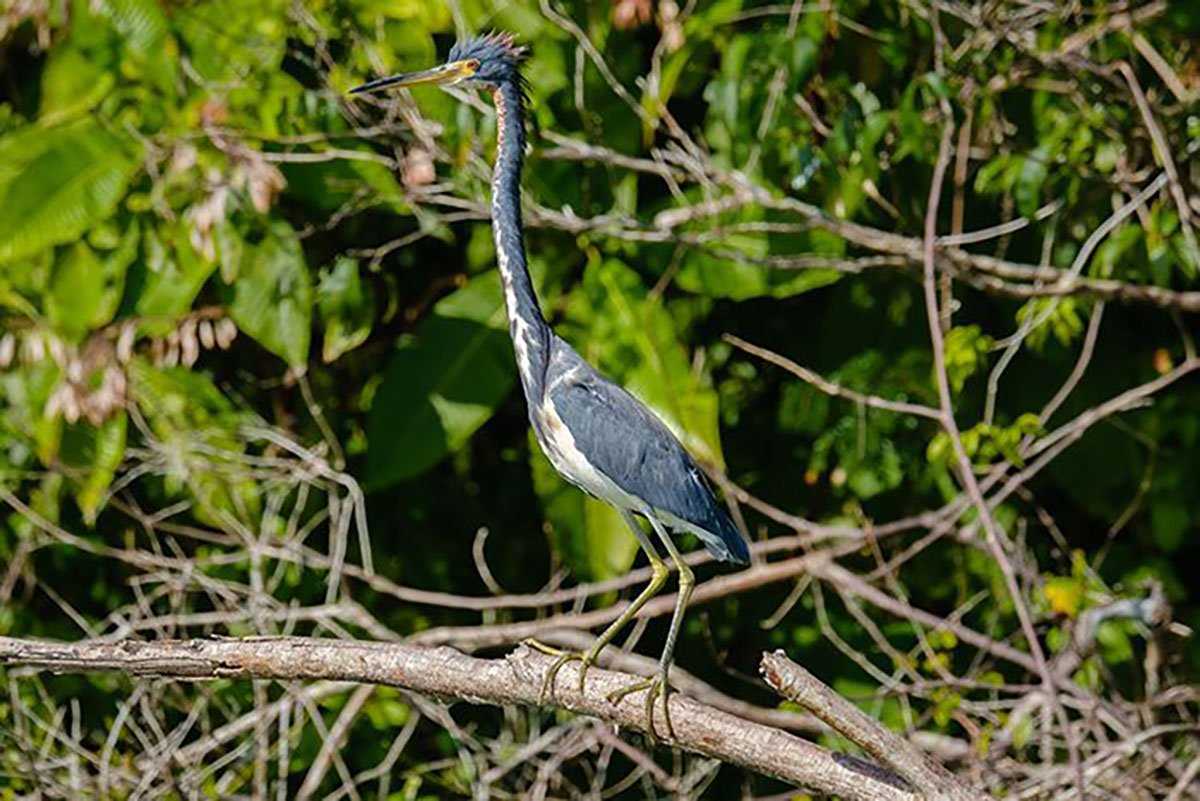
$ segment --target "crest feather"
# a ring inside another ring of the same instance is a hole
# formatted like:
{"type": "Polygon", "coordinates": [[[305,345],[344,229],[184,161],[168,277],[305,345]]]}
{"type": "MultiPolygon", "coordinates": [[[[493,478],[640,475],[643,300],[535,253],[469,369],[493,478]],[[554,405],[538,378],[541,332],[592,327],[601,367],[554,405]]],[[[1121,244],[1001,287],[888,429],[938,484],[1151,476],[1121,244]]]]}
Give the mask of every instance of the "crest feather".
{"type": "Polygon", "coordinates": [[[491,31],[480,35],[463,39],[457,42],[450,51],[450,60],[473,58],[483,61],[498,59],[507,61],[510,65],[516,67],[529,56],[529,47],[517,43],[515,36],[511,33],[502,31],[491,31]]]}

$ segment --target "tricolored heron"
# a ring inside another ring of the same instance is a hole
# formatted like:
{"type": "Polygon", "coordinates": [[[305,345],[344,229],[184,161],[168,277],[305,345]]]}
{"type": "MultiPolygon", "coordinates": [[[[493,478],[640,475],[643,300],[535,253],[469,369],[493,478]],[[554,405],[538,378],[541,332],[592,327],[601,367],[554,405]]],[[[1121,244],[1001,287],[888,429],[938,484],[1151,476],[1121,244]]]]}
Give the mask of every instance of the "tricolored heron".
{"type": "Polygon", "coordinates": [[[664,585],[669,570],[635,516],[646,517],[679,573],[679,590],[657,677],[640,681],[610,696],[615,703],[628,694],[645,689],[648,731],[653,735],[653,707],[656,696],[662,698],[664,722],[673,737],[668,704],[668,677],[674,646],[695,579],[666,529],[694,533],[717,559],[742,564],[750,561],[746,542],[714,495],[701,469],[664,423],[630,393],[603,377],[552,330],[544,319],[527,268],[523,237],[520,179],[525,149],[525,85],[520,69],[527,52],[509,34],[492,34],[455,43],[444,66],[383,78],[350,90],[355,93],[422,84],[464,84],[490,89],[497,113],[498,143],[492,182],[491,212],[496,252],[519,375],[536,439],[555,469],[572,484],[618,509],[646,554],[653,572],[648,585],[585,653],[563,652],[535,642],[530,644],[559,657],[546,676],[542,694],[553,691],[556,674],[567,661],[580,660],[579,687],[582,692],[587,671],[601,651],[664,585]]]}

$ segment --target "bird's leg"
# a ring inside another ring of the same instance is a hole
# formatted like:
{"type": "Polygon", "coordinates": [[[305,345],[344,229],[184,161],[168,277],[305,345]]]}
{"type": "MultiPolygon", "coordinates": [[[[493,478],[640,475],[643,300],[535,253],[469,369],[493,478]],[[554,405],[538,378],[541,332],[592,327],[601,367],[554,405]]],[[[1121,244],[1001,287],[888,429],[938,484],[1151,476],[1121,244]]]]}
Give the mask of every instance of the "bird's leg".
{"type": "Polygon", "coordinates": [[[669,572],[667,567],[631,513],[621,509],[622,515],[648,558],[652,573],[650,582],[613,623],[609,625],[585,653],[565,651],[548,646],[535,640],[527,640],[526,644],[538,650],[558,657],[544,678],[540,696],[543,701],[552,694],[557,674],[566,663],[577,660],[581,662],[579,673],[579,691],[583,691],[587,671],[596,660],[600,653],[637,614],[645,604],[661,590],[669,572]]]}
{"type": "MultiPolygon", "coordinates": [[[[685,611],[693,592],[695,581],[693,572],[683,560],[678,550],[661,524],[651,518],[651,522],[667,550],[679,573],[679,589],[664,649],[660,659],[659,672],[663,705],[664,720],[670,736],[675,737],[669,709],[669,671],[672,664],[675,645],[683,620],[685,611]]],[[[647,703],[652,705],[653,699],[649,698],[647,703]]]]}
{"type": "Polygon", "coordinates": [[[674,739],[675,734],[670,716],[669,703],[669,670],[673,660],[673,652],[685,611],[694,587],[694,574],[681,555],[667,532],[653,516],[647,516],[679,572],[679,590],[663,653],[660,659],[658,677],[641,681],[609,695],[610,702],[616,703],[629,694],[645,689],[647,693],[646,700],[647,727],[650,737],[654,739],[653,708],[656,698],[661,696],[664,722],[669,736],[674,739]]]}

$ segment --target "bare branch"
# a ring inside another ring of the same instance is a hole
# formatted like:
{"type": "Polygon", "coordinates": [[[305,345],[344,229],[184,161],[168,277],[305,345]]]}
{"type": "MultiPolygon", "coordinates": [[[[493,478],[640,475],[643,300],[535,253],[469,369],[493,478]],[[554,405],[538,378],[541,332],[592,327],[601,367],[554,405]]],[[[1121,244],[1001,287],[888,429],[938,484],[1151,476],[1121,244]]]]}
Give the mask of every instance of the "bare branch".
{"type": "MultiPolygon", "coordinates": [[[[617,618],[630,602],[626,601],[581,613],[564,613],[536,620],[504,624],[431,628],[415,635],[412,641],[430,645],[452,644],[456,646],[476,648],[511,644],[556,629],[589,629],[610,623],[617,618]]],[[[815,565],[830,558],[829,551],[821,551],[768,564],[759,564],[733,574],[719,576],[697,585],[691,601],[693,607],[715,599],[743,592],[793,577],[809,570],[815,565]]],[[[638,614],[639,620],[672,613],[676,596],[658,596],[646,604],[638,614]]]]}
{"type": "Polygon", "coordinates": [[[723,339],[739,349],[763,359],[784,369],[829,395],[846,399],[873,408],[939,420],[941,415],[938,410],[924,405],[890,400],[876,396],[860,393],[837,384],[810,370],[772,351],[759,347],[727,333],[723,339]]]}
{"type": "Polygon", "coordinates": [[[940,765],[934,762],[908,741],[886,729],[849,702],[835,693],[806,670],[786,657],[782,651],[763,655],[761,671],[765,679],[780,695],[803,706],[851,741],[863,748],[876,759],[889,766],[920,790],[925,801],[966,801],[981,797],[960,783],[940,765]]]}
{"type": "MultiPolygon", "coordinates": [[[[193,680],[222,679],[332,680],[384,685],[476,704],[539,705],[543,678],[555,659],[523,646],[503,659],[478,659],[446,647],[437,648],[358,641],[338,641],[293,637],[256,637],[243,639],[128,641],[112,644],[66,643],[0,638],[0,664],[43,669],[61,673],[115,671],[132,676],[193,680]]],[[[808,790],[856,801],[919,801],[904,780],[885,769],[826,750],[780,730],[749,722],[675,693],[670,700],[675,733],[673,745],[791,783],[808,790]]],[[[607,697],[636,677],[593,667],[583,692],[578,691],[575,666],[564,668],[552,700],[556,706],[640,731],[647,731],[644,703],[634,696],[612,704],[607,697]]]]}

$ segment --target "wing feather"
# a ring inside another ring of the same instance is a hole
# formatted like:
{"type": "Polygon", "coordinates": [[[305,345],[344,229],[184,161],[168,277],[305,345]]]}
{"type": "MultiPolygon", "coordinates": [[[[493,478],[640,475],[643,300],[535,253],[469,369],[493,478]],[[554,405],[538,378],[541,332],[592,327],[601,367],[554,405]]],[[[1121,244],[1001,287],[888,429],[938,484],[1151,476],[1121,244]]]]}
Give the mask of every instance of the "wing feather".
{"type": "Polygon", "coordinates": [[[699,536],[713,555],[723,560],[743,563],[748,562],[749,554],[745,540],[716,498],[703,473],[690,455],[663,422],[627,391],[600,376],[580,359],[585,370],[575,369],[571,377],[549,387],[550,400],[574,439],[576,445],[592,465],[627,493],[640,499],[653,509],[663,511],[685,523],[687,528],[699,536]]]}

